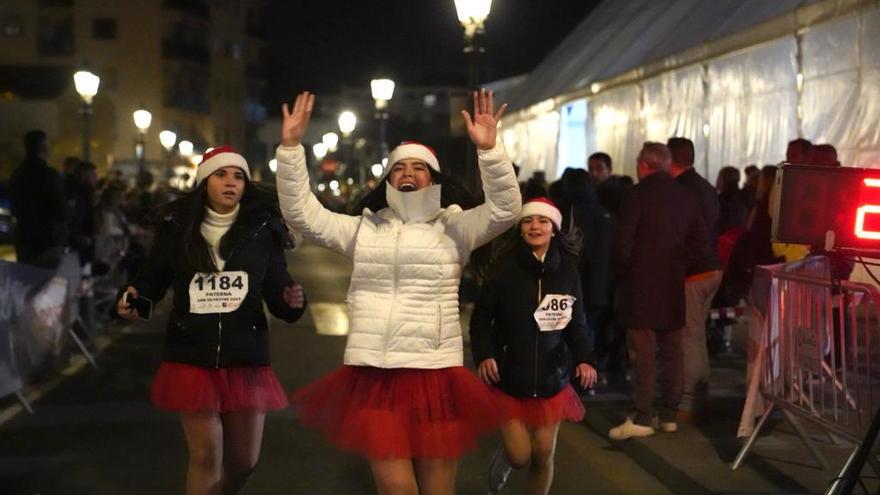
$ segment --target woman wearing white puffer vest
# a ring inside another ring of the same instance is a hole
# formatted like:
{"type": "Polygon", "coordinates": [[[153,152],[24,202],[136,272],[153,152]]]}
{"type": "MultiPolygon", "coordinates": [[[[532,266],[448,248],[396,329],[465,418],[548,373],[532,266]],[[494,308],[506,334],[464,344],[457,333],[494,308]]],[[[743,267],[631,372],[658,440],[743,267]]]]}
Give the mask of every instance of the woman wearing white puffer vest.
{"type": "Polygon", "coordinates": [[[458,456],[475,446],[476,435],[495,428],[505,419],[494,404],[494,394],[463,366],[463,347],[459,316],[458,288],[462,271],[472,252],[515,224],[522,205],[511,161],[496,140],[496,126],[506,106],[495,112],[492,91],[474,93],[474,115],[462,111],[470,138],[477,147],[485,198],[484,204],[466,210],[449,199],[456,187],[441,172],[434,150],[417,143],[404,143],[391,152],[383,182],[367,199],[361,216],[338,215],[322,207],[310,190],[301,138],[307,127],[315,96],[306,92],[298,95],[292,112],[283,106],[282,140],[276,154],[278,162],[277,184],[282,212],[289,226],[304,237],[353,259],[354,269],[347,299],[350,327],[343,367],[291,396],[303,423],[322,432],[335,446],[367,456],[379,494],[453,493],[458,456]]]}

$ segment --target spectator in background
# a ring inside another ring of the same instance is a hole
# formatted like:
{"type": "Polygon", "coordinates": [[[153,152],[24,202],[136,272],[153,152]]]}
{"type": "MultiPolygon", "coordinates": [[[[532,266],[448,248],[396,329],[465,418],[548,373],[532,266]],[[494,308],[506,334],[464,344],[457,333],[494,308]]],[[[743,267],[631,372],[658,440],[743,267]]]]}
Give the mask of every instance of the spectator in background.
{"type": "Polygon", "coordinates": [[[719,235],[723,237],[727,233],[735,229],[745,229],[748,212],[748,207],[745,196],[739,187],[740,177],[740,171],[733,166],[725,166],[719,172],[716,184],[720,209],[718,229],[719,235]]]}
{"type": "Polygon", "coordinates": [[[794,164],[811,164],[812,160],[813,144],[808,140],[802,138],[798,138],[788,142],[786,153],[786,162],[794,164]]]}
{"type": "Polygon", "coordinates": [[[751,209],[756,199],[758,182],[760,174],[760,170],[756,165],[752,164],[745,167],[744,171],[745,175],[745,183],[742,189],[742,193],[747,210],[751,209]]]}
{"type": "Polygon", "coordinates": [[[691,417],[704,409],[708,396],[708,385],[710,369],[706,336],[706,324],[712,301],[720,286],[722,277],[721,264],[716,249],[718,238],[720,207],[717,192],[711,184],[697,173],[693,166],[695,155],[693,142],[683,137],[673,137],[666,142],[671,154],[670,175],[692,195],[698,206],[698,211],[708,236],[703,243],[691,246],[695,260],[690,263],[686,270],[685,292],[686,308],[686,323],[682,336],[682,346],[684,362],[684,390],[681,405],[682,414],[691,417]]]}
{"type": "Polygon", "coordinates": [[[610,156],[603,152],[595,152],[588,159],[588,168],[590,176],[596,189],[596,193],[600,204],[613,215],[617,215],[622,197],[624,186],[619,182],[619,178],[612,174],[612,160],[610,156]]]}
{"type": "Polygon", "coordinates": [[[46,268],[55,269],[60,261],[67,238],[67,230],[65,196],[60,174],[47,164],[49,149],[48,138],[45,132],[38,130],[33,130],[26,133],[24,138],[25,158],[19,167],[12,174],[9,185],[12,215],[17,219],[15,243],[17,261],[27,264],[46,268]]]}
{"type": "Polygon", "coordinates": [[[811,164],[815,165],[836,167],[840,167],[841,163],[839,162],[836,148],[830,144],[820,144],[814,146],[811,155],[812,159],[811,164]]]}
{"type": "MultiPolygon", "coordinates": [[[[582,169],[567,168],[558,183],[562,185],[563,195],[558,205],[562,214],[562,227],[572,236],[579,239],[581,246],[577,264],[581,280],[584,308],[586,312],[588,327],[592,332],[599,366],[607,365],[615,337],[613,315],[609,288],[611,283],[609,267],[613,224],[610,213],[600,204],[592,187],[588,173],[582,169]]],[[[622,337],[619,344],[618,348],[622,348],[622,337]]]]}
{"type": "Polygon", "coordinates": [[[655,415],[654,402],[655,385],[658,380],[656,361],[658,348],[663,370],[659,378],[661,393],[658,424],[665,432],[677,431],[677,413],[683,386],[682,332],[685,322],[685,302],[684,287],[686,270],[696,259],[696,255],[707,242],[705,224],[701,220],[696,198],[668,175],[671,158],[669,149],[664,144],[647,142],[639,154],[637,164],[639,183],[626,193],[621,204],[614,241],[614,267],[619,277],[616,302],[618,323],[627,329],[627,342],[634,371],[634,398],[635,414],[609,432],[609,437],[616,440],[653,435],[655,415]]]}
{"type": "Polygon", "coordinates": [[[81,266],[90,263],[94,258],[95,224],[95,192],[97,179],[95,165],[89,162],[78,162],[72,170],[66,185],[67,206],[70,216],[68,245],[78,254],[81,266]]]}

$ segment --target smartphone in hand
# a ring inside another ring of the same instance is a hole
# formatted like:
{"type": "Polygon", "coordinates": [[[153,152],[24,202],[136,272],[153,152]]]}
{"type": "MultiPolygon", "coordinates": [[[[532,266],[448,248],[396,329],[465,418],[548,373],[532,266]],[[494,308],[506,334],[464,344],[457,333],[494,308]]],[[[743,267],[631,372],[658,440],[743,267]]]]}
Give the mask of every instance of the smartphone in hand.
{"type": "Polygon", "coordinates": [[[131,293],[125,292],[125,303],[138,311],[138,318],[145,320],[149,320],[151,316],[152,305],[152,301],[144,296],[132,297],[131,293]]]}

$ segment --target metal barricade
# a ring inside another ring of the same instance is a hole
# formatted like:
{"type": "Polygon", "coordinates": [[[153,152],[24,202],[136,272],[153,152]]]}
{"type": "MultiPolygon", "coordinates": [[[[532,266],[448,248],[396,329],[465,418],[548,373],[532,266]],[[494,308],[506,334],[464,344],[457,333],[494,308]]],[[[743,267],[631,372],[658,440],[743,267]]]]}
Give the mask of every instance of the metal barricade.
{"type": "Polygon", "coordinates": [[[800,261],[783,265],[771,271],[769,297],[760,352],[760,395],[770,403],[732,465],[732,469],[737,469],[748,454],[765,422],[775,408],[781,410],[818,463],[827,470],[828,464],[800,421],[807,420],[820,427],[834,443],[835,436],[856,442],[866,433],[880,402],[880,337],[879,316],[880,292],[873,286],[845,281],[831,281],[829,260],[824,257],[813,257],[800,261]]]}

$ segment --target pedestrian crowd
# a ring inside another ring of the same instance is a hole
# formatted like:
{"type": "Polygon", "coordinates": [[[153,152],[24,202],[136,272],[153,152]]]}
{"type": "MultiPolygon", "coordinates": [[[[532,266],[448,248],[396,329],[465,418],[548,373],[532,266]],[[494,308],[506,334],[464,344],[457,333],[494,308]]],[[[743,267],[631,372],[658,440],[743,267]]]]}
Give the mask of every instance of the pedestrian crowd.
{"type": "MultiPolygon", "coordinates": [[[[35,130],[25,136],[26,159],[9,180],[11,210],[17,221],[15,244],[18,262],[53,269],[66,251],[75,253],[85,270],[95,274],[119,271],[127,282],[117,295],[115,313],[124,318],[140,318],[173,289],[162,358],[150,395],[156,407],[178,413],[189,450],[186,493],[238,493],[258,462],[266,411],[293,406],[299,419],[339,448],[367,458],[379,494],[454,493],[457,461],[484,433],[499,430],[502,442],[487,464],[489,491],[499,492],[514,469],[527,469],[528,493],[548,493],[552,484],[556,439],[561,421],[578,421],[586,414],[581,398],[614,383],[632,383],[633,413],[607,433],[613,441],[676,431],[681,421],[692,421],[704,414],[709,395],[710,352],[730,351],[731,321],[709,319],[711,309],[743,304],[756,266],[804,257],[811,248],[771,243],[775,165],[745,167],[744,187],[738,167],[722,167],[714,186],[697,172],[694,143],[683,137],[644,143],[636,161],[636,179],[615,174],[611,156],[600,151],[589,156],[585,169],[569,168],[549,186],[541,173],[519,184],[514,166],[497,137],[496,128],[505,111],[488,90],[473,93],[473,111],[461,113],[477,152],[484,196],[477,198],[445,171],[431,147],[408,140],[392,150],[383,176],[350,215],[326,209],[312,192],[302,142],[316,97],[306,91],[283,107],[276,193],[252,182],[246,159],[228,145],[206,152],[198,168],[195,190],[182,195],[168,194],[142,174],[133,189],[113,174],[98,180],[94,164],[69,158],[60,174],[49,166],[47,134],[35,130]],[[293,246],[294,234],[354,260],[347,298],[350,328],[342,364],[336,371],[288,395],[272,370],[264,304],[271,314],[290,323],[300,319],[308,303],[303,288],[289,276],[284,251],[293,246]],[[474,299],[468,337],[476,373],[464,367],[465,341],[459,318],[461,280],[467,267],[478,265],[480,288],[474,299]]],[[[835,148],[798,139],[789,143],[786,162],[839,167],[835,148]]]]}

